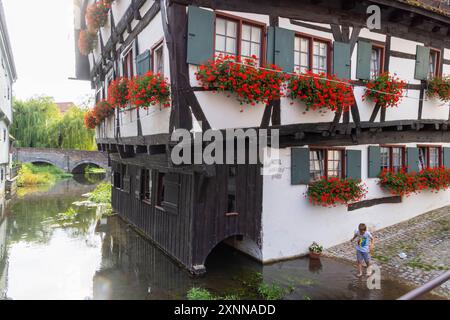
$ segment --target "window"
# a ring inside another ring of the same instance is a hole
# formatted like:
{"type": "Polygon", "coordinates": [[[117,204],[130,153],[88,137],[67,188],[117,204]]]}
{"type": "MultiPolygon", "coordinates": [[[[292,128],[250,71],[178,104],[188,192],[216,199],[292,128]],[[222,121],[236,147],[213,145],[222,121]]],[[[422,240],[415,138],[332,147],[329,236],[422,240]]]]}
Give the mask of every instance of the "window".
{"type": "Polygon", "coordinates": [[[384,49],[384,47],[372,45],[372,50],[370,64],[370,74],[371,80],[375,78],[383,72],[384,49]]]}
{"type": "Polygon", "coordinates": [[[142,169],[141,182],[141,192],[143,199],[143,201],[150,202],[151,202],[152,183],[151,170],[145,169],[143,171],[142,169]]]}
{"type": "Polygon", "coordinates": [[[260,64],[262,59],[263,41],[263,29],[265,25],[260,23],[251,21],[237,17],[232,17],[221,15],[216,16],[215,37],[215,51],[216,55],[238,55],[244,57],[250,57],[255,54],[260,64]]]}
{"type": "Polygon", "coordinates": [[[131,48],[123,55],[122,66],[123,76],[131,79],[134,75],[133,53],[133,49],[131,48]]]}
{"type": "Polygon", "coordinates": [[[159,73],[164,76],[164,45],[163,40],[156,45],[156,46],[152,48],[152,68],[154,73],[159,73]]]}
{"type": "Polygon", "coordinates": [[[392,170],[397,172],[405,167],[405,147],[401,146],[380,146],[381,164],[381,170],[392,170]]]}
{"type": "Polygon", "coordinates": [[[236,204],[236,170],[237,170],[236,166],[230,166],[228,169],[227,194],[228,192],[227,209],[227,213],[234,213],[237,211],[236,204]]]}
{"type": "Polygon", "coordinates": [[[318,180],[324,178],[336,177],[340,178],[344,177],[344,149],[310,149],[310,174],[311,180],[318,180]]]}
{"type": "Polygon", "coordinates": [[[294,50],[294,66],[296,71],[302,73],[309,70],[315,73],[328,73],[330,66],[330,44],[328,40],[324,40],[311,37],[304,35],[298,35],[295,37],[294,50]]]}
{"type": "Polygon", "coordinates": [[[5,143],[6,141],[6,129],[4,129],[3,132],[3,139],[5,143]]]}
{"type": "Polygon", "coordinates": [[[160,208],[162,208],[162,202],[163,204],[165,194],[164,181],[165,174],[161,172],[158,172],[157,177],[157,189],[156,206],[160,208]]]}
{"type": "Polygon", "coordinates": [[[429,71],[428,78],[433,78],[439,75],[440,55],[440,51],[434,49],[430,49],[429,66],[429,71]]]}
{"type": "Polygon", "coordinates": [[[438,167],[442,165],[442,160],[441,153],[442,149],[441,146],[419,146],[419,169],[422,170],[428,168],[434,168],[438,167]]]}

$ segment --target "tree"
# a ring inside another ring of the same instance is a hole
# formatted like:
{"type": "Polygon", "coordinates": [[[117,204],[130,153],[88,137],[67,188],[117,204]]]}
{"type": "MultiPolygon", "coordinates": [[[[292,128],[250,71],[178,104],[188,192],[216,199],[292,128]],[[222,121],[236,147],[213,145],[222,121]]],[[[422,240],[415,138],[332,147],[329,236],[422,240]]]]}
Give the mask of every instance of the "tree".
{"type": "Polygon", "coordinates": [[[17,147],[30,147],[80,149],[91,150],[95,148],[94,139],[94,131],[86,129],[83,125],[84,114],[80,108],[74,107],[69,110],[63,118],[57,106],[51,97],[39,96],[25,101],[13,99],[13,122],[11,126],[11,133],[16,139],[17,147]]]}

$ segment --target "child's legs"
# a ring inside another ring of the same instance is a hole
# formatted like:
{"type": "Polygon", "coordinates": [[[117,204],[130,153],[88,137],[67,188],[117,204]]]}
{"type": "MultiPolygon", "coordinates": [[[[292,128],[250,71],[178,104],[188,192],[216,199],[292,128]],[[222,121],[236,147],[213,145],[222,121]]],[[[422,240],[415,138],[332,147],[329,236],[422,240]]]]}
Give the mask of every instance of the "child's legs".
{"type": "Polygon", "coordinates": [[[357,262],[359,274],[362,274],[363,263],[364,261],[364,257],[362,252],[358,250],[356,250],[357,260],[357,262]]]}

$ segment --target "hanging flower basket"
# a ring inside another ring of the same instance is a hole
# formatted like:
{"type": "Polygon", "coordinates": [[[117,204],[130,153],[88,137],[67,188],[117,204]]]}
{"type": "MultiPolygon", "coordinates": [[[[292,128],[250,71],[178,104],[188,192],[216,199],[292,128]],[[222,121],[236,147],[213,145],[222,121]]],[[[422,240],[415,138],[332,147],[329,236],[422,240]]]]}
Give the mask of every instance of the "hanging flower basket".
{"type": "Polygon", "coordinates": [[[325,207],[334,207],[338,205],[347,205],[350,203],[359,201],[364,198],[367,193],[367,187],[359,180],[351,179],[329,178],[319,180],[310,184],[306,193],[306,195],[311,203],[314,205],[325,207]]]}
{"type": "Polygon", "coordinates": [[[166,79],[159,74],[154,74],[151,72],[149,72],[143,76],[139,76],[135,77],[130,81],[129,86],[129,92],[130,102],[137,107],[147,108],[151,106],[157,105],[161,105],[164,107],[169,107],[171,94],[170,93],[170,86],[166,79]]]}
{"type": "Polygon", "coordinates": [[[393,195],[398,196],[408,196],[412,194],[420,191],[427,188],[426,184],[423,178],[419,175],[414,172],[407,172],[402,169],[400,171],[396,171],[385,169],[380,173],[379,178],[379,184],[393,195]]]}
{"type": "Polygon", "coordinates": [[[363,97],[363,101],[367,99],[374,102],[379,104],[382,108],[394,107],[398,106],[402,99],[403,90],[406,86],[406,83],[398,78],[395,74],[392,77],[388,72],[384,72],[374,79],[370,81],[366,84],[366,89],[365,93],[363,97]]]}
{"type": "Polygon", "coordinates": [[[99,123],[110,116],[114,114],[114,109],[106,100],[102,100],[97,103],[93,110],[94,117],[96,118],[98,123],[99,123]]]}
{"type": "Polygon", "coordinates": [[[288,77],[288,82],[287,87],[290,98],[294,100],[296,99],[305,103],[306,107],[306,111],[313,110],[318,110],[325,113],[328,109],[334,112],[339,111],[348,111],[349,109],[355,102],[353,90],[351,86],[348,82],[337,79],[334,75],[319,74],[313,73],[308,71],[308,72],[297,75],[292,75],[288,77]]]}
{"type": "Polygon", "coordinates": [[[283,94],[280,92],[284,79],[284,75],[279,68],[274,65],[270,65],[265,68],[259,68],[257,62],[256,56],[249,58],[243,58],[226,55],[219,55],[213,60],[208,61],[206,65],[201,65],[196,73],[196,78],[206,90],[211,90],[221,92],[227,92],[228,96],[235,95],[238,101],[242,104],[256,105],[258,103],[263,103],[267,104],[269,100],[277,99],[283,94]]]}
{"type": "Polygon", "coordinates": [[[129,90],[128,90],[130,79],[123,77],[119,78],[119,79],[112,81],[108,88],[108,101],[110,105],[114,108],[124,108],[128,106],[129,100],[129,90]]]}
{"type": "Polygon", "coordinates": [[[96,33],[91,32],[87,30],[81,30],[79,37],[78,43],[78,47],[80,51],[80,53],[86,56],[94,50],[96,46],[98,41],[98,37],[96,33]]]}
{"type": "Polygon", "coordinates": [[[99,1],[88,6],[86,13],[86,22],[90,31],[95,32],[99,30],[100,28],[105,26],[108,20],[108,13],[111,6],[108,2],[104,1],[99,1]]]}
{"type": "Polygon", "coordinates": [[[446,102],[450,101],[450,77],[448,76],[446,77],[436,77],[428,81],[428,86],[427,93],[428,97],[433,98],[437,97],[438,98],[443,101],[446,102]]]}
{"type": "Polygon", "coordinates": [[[87,111],[86,110],[84,117],[84,124],[87,129],[95,129],[98,123],[97,122],[97,118],[96,118],[91,110],[87,111]]]}

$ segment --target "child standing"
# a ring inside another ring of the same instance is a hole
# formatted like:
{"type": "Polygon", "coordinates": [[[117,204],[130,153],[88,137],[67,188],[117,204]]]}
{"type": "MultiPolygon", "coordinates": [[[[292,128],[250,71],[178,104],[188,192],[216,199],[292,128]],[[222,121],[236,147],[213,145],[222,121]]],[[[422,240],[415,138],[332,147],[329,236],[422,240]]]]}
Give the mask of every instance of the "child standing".
{"type": "Polygon", "coordinates": [[[355,246],[357,259],[358,268],[359,272],[357,276],[360,277],[363,275],[363,261],[366,265],[367,269],[367,275],[371,274],[370,268],[371,260],[370,252],[374,249],[374,239],[371,233],[367,229],[366,224],[362,223],[358,225],[358,230],[356,230],[354,236],[351,241],[353,243],[354,240],[357,239],[355,246]]]}

